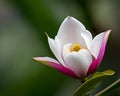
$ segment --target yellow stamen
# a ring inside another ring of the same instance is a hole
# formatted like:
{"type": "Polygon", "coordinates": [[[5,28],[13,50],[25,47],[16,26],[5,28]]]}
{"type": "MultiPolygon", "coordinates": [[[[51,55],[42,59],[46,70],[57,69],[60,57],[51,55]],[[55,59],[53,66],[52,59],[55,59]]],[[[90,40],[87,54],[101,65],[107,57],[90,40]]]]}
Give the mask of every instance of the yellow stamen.
{"type": "Polygon", "coordinates": [[[80,44],[76,44],[78,43],[74,44],[73,44],[70,49],[71,52],[76,51],[76,52],[80,50],[81,48],[80,49],[80,44]]]}

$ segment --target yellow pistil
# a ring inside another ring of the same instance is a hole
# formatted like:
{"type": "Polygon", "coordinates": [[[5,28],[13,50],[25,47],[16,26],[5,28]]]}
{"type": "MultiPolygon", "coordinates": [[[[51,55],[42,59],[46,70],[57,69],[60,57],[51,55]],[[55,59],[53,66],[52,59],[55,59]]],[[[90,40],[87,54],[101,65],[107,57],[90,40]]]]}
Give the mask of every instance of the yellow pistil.
{"type": "Polygon", "coordinates": [[[71,52],[75,51],[78,52],[81,48],[80,49],[80,44],[76,44],[78,43],[74,44],[73,44],[70,49],[71,52]]]}

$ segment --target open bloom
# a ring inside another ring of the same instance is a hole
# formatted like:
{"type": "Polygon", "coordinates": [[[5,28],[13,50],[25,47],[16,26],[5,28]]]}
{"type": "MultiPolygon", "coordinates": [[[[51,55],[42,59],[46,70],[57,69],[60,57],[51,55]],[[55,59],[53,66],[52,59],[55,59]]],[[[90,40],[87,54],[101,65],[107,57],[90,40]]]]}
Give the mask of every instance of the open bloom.
{"type": "Polygon", "coordinates": [[[111,31],[112,30],[109,30],[105,32],[99,34],[93,38],[91,34],[85,27],[82,23],[75,19],[75,18],[68,16],[62,23],[56,36],[55,35],[55,39],[53,39],[49,37],[48,38],[49,45],[51,50],[57,59],[56,61],[55,59],[48,57],[34,57],[34,60],[41,62],[69,76],[76,78],[83,78],[95,71],[96,69],[99,65],[103,57],[107,41],[109,35],[111,31]]]}

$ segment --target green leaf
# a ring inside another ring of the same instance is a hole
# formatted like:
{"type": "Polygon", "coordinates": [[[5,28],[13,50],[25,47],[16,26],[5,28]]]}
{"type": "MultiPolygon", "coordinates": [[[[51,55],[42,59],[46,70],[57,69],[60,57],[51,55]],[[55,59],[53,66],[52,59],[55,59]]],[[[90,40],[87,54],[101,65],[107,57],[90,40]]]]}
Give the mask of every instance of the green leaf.
{"type": "Polygon", "coordinates": [[[96,96],[105,96],[106,93],[110,92],[110,91],[115,89],[120,88],[120,79],[119,79],[106,88],[95,95],[96,96]]]}
{"type": "Polygon", "coordinates": [[[99,83],[107,77],[108,77],[114,74],[115,72],[111,70],[107,70],[103,72],[97,72],[92,75],[90,79],[89,77],[77,90],[76,89],[73,95],[74,96],[85,96],[85,94],[89,92],[89,91],[94,89],[99,83]]]}

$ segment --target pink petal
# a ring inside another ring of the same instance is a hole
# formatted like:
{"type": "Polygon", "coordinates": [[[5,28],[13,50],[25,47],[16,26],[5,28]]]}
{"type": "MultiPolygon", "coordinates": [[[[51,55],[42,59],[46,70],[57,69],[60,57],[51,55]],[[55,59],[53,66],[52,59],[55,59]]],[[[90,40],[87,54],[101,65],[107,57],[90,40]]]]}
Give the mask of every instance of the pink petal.
{"type": "Polygon", "coordinates": [[[54,59],[47,57],[34,57],[33,59],[37,61],[45,64],[46,65],[51,67],[64,74],[74,78],[80,78],[76,76],[74,72],[67,68],[63,66],[59,63],[57,63],[59,62],[54,59]]]}
{"type": "Polygon", "coordinates": [[[91,74],[92,73],[96,70],[98,63],[98,62],[95,58],[90,65],[88,70],[87,75],[91,74]]]}

